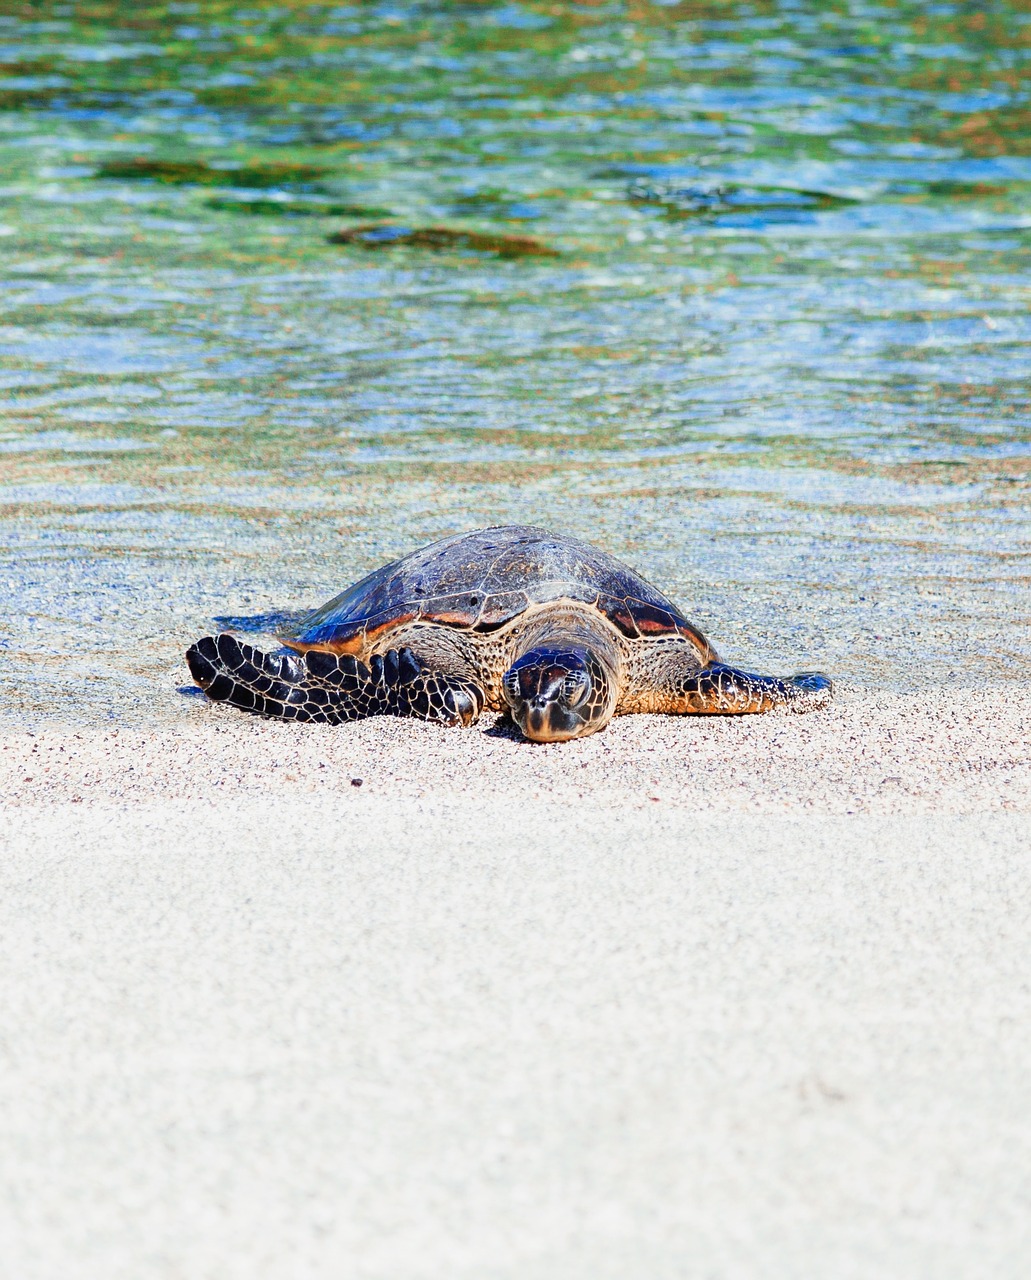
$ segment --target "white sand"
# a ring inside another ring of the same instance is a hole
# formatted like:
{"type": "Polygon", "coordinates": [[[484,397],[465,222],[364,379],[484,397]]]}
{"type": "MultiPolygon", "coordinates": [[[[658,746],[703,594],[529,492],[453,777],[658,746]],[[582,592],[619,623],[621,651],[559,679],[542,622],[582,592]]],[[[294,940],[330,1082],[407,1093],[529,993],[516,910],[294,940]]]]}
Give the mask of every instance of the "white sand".
{"type": "Polygon", "coordinates": [[[450,730],[415,721],[380,718],[341,727],[287,725],[253,718],[200,699],[184,699],[180,725],[167,729],[95,731],[86,729],[0,736],[0,787],[7,803],[43,805],[66,801],[132,803],[216,801],[245,809],[259,796],[279,803],[294,798],[335,797],[340,823],[366,823],[371,796],[383,801],[492,797],[524,814],[524,806],[543,799],[577,807],[585,839],[603,820],[598,810],[639,808],[658,803],[691,815],[701,812],[932,813],[1031,812],[1031,689],[1014,685],[984,690],[942,690],[904,696],[843,690],[830,709],[806,717],[782,712],[753,717],[626,717],[586,740],[546,746],[529,744],[491,715],[471,730],[450,730]]]}
{"type": "Polygon", "coordinates": [[[271,725],[188,702],[182,732],[17,734],[0,740],[4,817],[0,927],[0,1188],[3,1273],[22,1280],[305,1280],[623,1280],[707,1277],[1024,1277],[1031,1248],[1031,1011],[1028,922],[1031,905],[1031,694],[1002,688],[978,695],[846,696],[830,713],[716,721],[633,718],[588,741],[538,749],[495,734],[381,720],[335,730],[271,725]]]}

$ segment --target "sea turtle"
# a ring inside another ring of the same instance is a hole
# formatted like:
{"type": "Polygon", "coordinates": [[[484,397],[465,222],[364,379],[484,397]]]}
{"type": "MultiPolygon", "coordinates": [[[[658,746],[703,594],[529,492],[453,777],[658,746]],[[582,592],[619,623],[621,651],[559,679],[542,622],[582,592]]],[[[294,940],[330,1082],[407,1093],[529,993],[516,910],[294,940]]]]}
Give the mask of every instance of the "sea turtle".
{"type": "Polygon", "coordinates": [[[526,738],[540,742],[567,740],[603,729],[615,714],[755,713],[779,706],[805,712],[825,705],[833,694],[830,679],[815,672],[780,678],[747,673],[722,664],[708,640],[657,590],[613,556],[576,539],[525,525],[484,529],[446,538],[380,568],[304,618],[281,639],[288,649],[272,654],[261,652],[225,633],[199,640],[186,654],[192,677],[211,699],[275,718],[336,724],[375,715],[411,716],[451,725],[472,723],[484,708],[509,712],[526,738]]]}

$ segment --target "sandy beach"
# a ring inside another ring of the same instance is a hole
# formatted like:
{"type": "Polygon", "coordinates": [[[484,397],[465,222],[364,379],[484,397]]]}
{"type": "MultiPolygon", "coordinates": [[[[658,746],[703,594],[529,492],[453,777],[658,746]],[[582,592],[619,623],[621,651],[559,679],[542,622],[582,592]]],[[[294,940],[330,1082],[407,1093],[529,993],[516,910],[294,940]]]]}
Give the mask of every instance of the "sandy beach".
{"type": "Polygon", "coordinates": [[[896,694],[871,692],[845,686],[830,709],[806,716],[781,712],[747,717],[686,717],[634,716],[617,719],[603,734],[552,746],[526,743],[510,723],[490,713],[469,730],[451,730],[415,721],[382,717],[341,727],[291,725],[251,718],[198,697],[184,698],[181,725],[143,730],[51,727],[37,734],[9,732],[0,739],[0,786],[9,805],[22,806],[216,803],[239,810],[254,802],[332,801],[356,843],[379,812],[405,801],[462,802],[507,808],[524,820],[537,802],[581,809],[580,824],[585,840],[614,818],[658,805],[687,821],[697,814],[934,815],[1031,811],[1031,692],[1016,686],[896,694]]]}
{"type": "Polygon", "coordinates": [[[2,742],[4,1023],[3,1251],[12,1276],[38,1278],[497,1277],[501,1280],[651,1276],[1017,1277],[1024,1272],[1031,1187],[1026,959],[1031,791],[1026,745],[1031,696],[1011,690],[891,697],[846,690],[830,712],[727,720],[632,717],[585,741],[533,748],[496,724],[459,732],[384,718],[338,729],[267,724],[189,699],[180,731],[8,733],[2,742]]]}

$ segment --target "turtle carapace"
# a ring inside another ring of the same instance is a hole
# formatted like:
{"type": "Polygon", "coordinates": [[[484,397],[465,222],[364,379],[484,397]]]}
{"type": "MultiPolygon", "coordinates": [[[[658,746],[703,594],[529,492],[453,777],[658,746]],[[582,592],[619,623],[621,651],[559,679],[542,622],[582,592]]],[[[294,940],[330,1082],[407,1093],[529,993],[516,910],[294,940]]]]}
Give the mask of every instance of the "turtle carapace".
{"type": "Polygon", "coordinates": [[[612,556],[579,540],[525,525],[478,530],[435,542],[375,571],[306,617],[282,639],[285,649],[273,654],[258,651],[225,633],[198,641],[186,654],[192,677],[211,699],[274,718],[336,724],[376,715],[410,716],[452,725],[473,723],[484,708],[509,712],[525,737],[551,743],[603,730],[614,715],[642,712],[673,714],[750,714],[781,706],[802,712],[822,707],[832,698],[831,680],[815,672],[781,678],[752,674],[724,665],[707,639],[655,588],[612,556]]]}

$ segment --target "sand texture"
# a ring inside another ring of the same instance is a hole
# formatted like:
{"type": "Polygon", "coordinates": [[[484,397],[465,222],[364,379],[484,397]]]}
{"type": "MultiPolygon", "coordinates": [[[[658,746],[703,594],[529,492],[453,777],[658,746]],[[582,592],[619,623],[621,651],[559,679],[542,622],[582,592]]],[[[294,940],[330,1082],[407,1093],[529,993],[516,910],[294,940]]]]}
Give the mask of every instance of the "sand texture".
{"type": "Polygon", "coordinates": [[[324,1280],[624,1280],[628,1277],[1020,1277],[1027,1271],[1031,1188],[1027,917],[1031,902],[1030,695],[1014,690],[892,698],[847,690],[830,712],[729,720],[634,717],[589,740],[540,748],[520,742],[502,725],[460,732],[383,719],[337,729],[269,724],[186,699],[181,730],[11,733],[2,740],[2,1062],[0,1172],[4,1272],[23,1280],[324,1280]]]}
{"type": "Polygon", "coordinates": [[[415,721],[379,718],[340,727],[283,724],[250,717],[200,698],[184,698],[179,727],[10,733],[0,738],[3,795],[14,805],[211,801],[235,805],[309,797],[336,797],[342,822],[362,824],[371,799],[485,800],[520,806],[546,800],[580,807],[585,835],[605,819],[596,815],[659,803],[681,812],[943,813],[1031,812],[1031,692],[1012,685],[982,690],[940,690],[900,696],[843,688],[831,708],[808,716],[779,712],[747,717],[624,717],[592,737],[552,746],[526,743],[508,721],[488,714],[471,730],[447,729],[415,721]]]}

